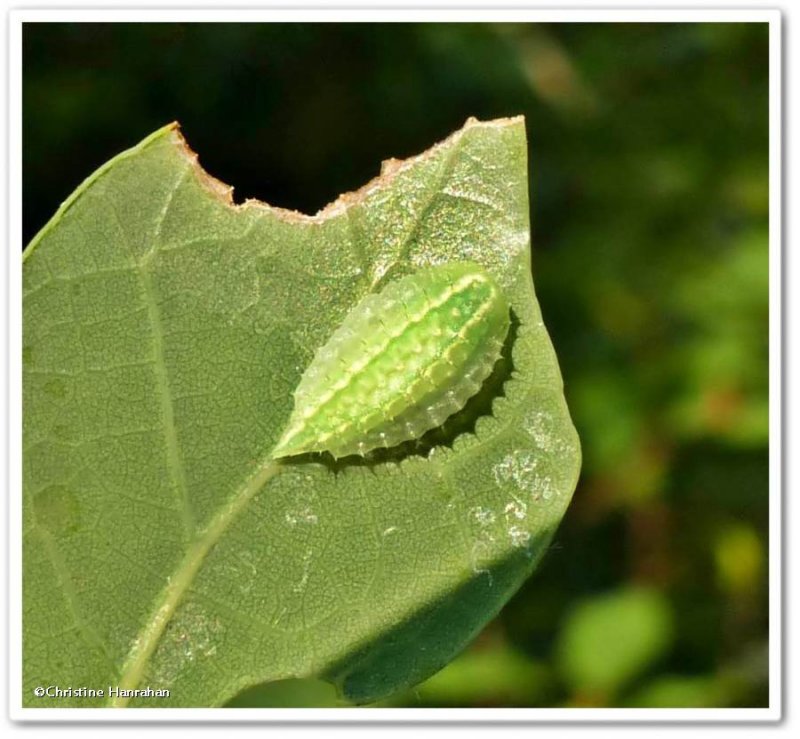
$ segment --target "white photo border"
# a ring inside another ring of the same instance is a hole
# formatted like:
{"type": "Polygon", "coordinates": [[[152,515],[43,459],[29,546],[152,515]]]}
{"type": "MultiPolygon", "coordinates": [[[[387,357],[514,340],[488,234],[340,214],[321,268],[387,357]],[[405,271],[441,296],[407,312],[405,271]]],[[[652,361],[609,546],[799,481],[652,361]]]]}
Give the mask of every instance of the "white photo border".
{"type": "Polygon", "coordinates": [[[7,397],[8,449],[8,706],[10,719],[23,722],[162,722],[331,722],[504,722],[567,723],[688,722],[775,722],[782,718],[783,689],[782,556],[783,475],[782,310],[782,180],[782,13],[774,9],[598,9],[535,9],[508,2],[499,9],[461,2],[426,8],[421,4],[384,8],[351,2],[345,7],[332,6],[297,8],[285,7],[233,10],[199,8],[159,9],[156,5],[139,9],[19,9],[8,12],[7,103],[8,273],[8,393],[7,397]],[[769,707],[759,708],[670,709],[570,708],[472,708],[468,709],[386,708],[369,710],[363,708],[241,709],[217,708],[138,708],[134,711],[121,711],[111,708],[31,708],[22,705],[22,587],[21,542],[22,520],[21,296],[22,190],[22,31],[23,23],[52,22],[90,23],[95,22],[256,22],[313,22],[364,22],[578,22],[585,23],[652,22],[755,22],[769,24],[770,215],[769,220],[769,383],[770,446],[769,451],[769,707]]]}

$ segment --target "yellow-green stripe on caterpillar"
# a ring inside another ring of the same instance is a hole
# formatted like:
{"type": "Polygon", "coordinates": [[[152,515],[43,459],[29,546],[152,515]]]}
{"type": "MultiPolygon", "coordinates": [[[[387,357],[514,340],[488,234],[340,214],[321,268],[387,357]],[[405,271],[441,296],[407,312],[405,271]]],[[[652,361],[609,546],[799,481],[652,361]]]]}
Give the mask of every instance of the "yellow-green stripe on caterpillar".
{"type": "Polygon", "coordinates": [[[294,408],[284,433],[271,454],[273,458],[325,451],[337,458],[355,454],[363,456],[375,448],[387,448],[418,438],[460,410],[477,393],[498,359],[510,324],[509,305],[499,285],[483,267],[471,262],[455,262],[422,269],[389,285],[379,293],[368,295],[356,305],[324,346],[320,348],[303,375],[294,394],[294,408]]]}

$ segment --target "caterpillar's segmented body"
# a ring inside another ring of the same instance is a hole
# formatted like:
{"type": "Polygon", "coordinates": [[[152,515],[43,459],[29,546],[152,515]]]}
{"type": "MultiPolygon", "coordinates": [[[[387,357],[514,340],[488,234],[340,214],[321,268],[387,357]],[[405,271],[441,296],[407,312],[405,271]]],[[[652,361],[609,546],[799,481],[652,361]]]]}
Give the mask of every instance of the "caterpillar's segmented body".
{"type": "Polygon", "coordinates": [[[406,441],[417,439],[458,411],[476,394],[499,358],[510,323],[508,303],[499,285],[484,268],[472,262],[456,262],[424,269],[388,285],[382,292],[366,296],[349,314],[306,369],[295,392],[295,406],[286,429],[271,455],[276,458],[323,450],[337,457],[366,453],[380,447],[392,447],[406,441]]]}

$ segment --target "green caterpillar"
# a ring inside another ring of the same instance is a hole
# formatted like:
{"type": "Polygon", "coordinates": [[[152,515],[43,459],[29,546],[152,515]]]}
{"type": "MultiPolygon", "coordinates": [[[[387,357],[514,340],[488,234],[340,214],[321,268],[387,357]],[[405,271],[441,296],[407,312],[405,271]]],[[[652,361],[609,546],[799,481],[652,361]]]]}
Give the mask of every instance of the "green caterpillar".
{"type": "Polygon", "coordinates": [[[463,408],[490,374],[500,354],[510,323],[508,302],[496,281],[483,267],[471,262],[456,262],[424,269],[390,284],[379,293],[368,295],[345,317],[344,321],[315,356],[302,377],[294,395],[294,409],[283,435],[272,452],[273,458],[325,451],[336,457],[363,455],[376,448],[387,448],[420,437],[463,408]]]}

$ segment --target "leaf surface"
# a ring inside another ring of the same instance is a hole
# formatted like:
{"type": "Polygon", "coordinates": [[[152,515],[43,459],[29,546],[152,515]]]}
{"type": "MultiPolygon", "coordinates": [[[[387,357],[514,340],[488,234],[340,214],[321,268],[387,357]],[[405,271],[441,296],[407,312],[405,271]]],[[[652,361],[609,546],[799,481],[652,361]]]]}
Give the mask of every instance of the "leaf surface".
{"type": "Polygon", "coordinates": [[[173,124],[108,163],[81,185],[24,252],[24,283],[24,704],[42,706],[31,692],[39,684],[167,688],[170,698],[65,698],[48,705],[218,706],[249,685],[295,677],[321,677],[336,683],[347,699],[366,703],[418,682],[445,665],[497,612],[532,571],[569,503],[581,462],[578,441],[566,408],[558,365],[534,296],[531,278],[524,120],[475,121],[413,160],[385,162],[381,176],[311,217],[253,202],[233,206],[228,188],[204,173],[173,124]],[[510,300],[514,325],[501,363],[473,404],[424,439],[369,460],[331,460],[319,454],[273,462],[268,458],[291,413],[293,391],[313,355],[361,298],[419,267],[468,258],[491,270],[510,300]]]}

